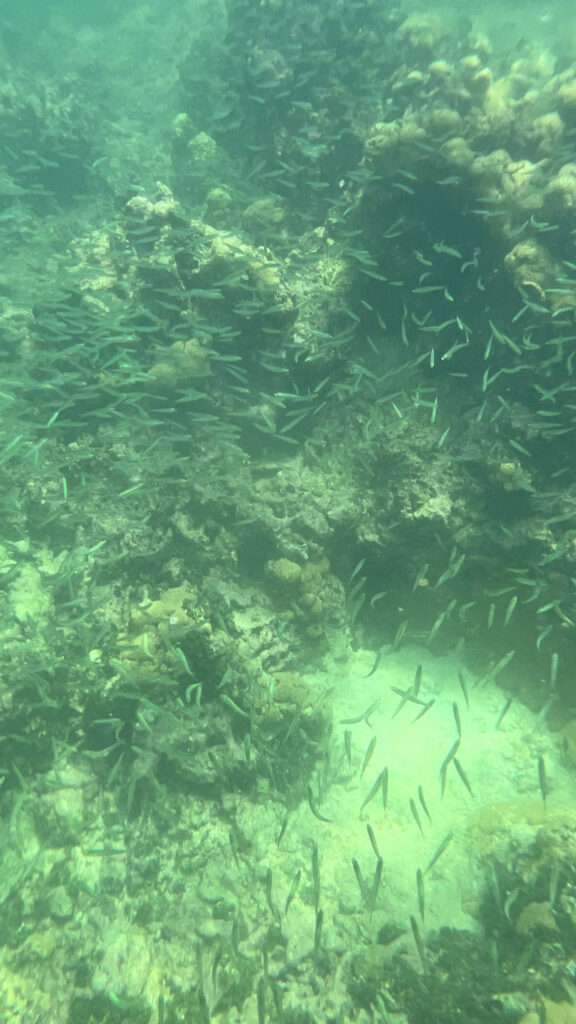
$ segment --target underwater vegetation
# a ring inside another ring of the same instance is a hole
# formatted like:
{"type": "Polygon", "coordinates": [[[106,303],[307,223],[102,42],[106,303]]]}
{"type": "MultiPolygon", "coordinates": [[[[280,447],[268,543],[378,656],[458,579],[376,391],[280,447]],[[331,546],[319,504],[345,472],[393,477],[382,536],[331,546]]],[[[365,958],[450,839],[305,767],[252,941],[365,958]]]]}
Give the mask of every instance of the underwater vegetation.
{"type": "Polygon", "coordinates": [[[185,1024],[391,1024],[569,1024],[576,1019],[575,697],[576,589],[576,211],[576,54],[530,39],[510,45],[458,17],[367,0],[117,4],[110,0],[93,19],[63,2],[31,24],[29,12],[6,14],[0,26],[0,211],[3,293],[0,302],[0,948],[0,1023],[185,1024]]]}

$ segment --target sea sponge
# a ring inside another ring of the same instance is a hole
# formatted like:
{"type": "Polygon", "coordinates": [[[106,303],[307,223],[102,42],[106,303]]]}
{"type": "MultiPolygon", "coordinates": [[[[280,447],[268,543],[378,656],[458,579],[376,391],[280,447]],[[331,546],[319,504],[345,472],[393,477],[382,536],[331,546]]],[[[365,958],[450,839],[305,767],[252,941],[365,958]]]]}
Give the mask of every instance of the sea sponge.
{"type": "Polygon", "coordinates": [[[441,155],[451,165],[461,170],[468,170],[475,161],[476,155],[464,138],[457,136],[446,141],[440,148],[441,155]]]}
{"type": "Polygon", "coordinates": [[[437,50],[439,43],[448,35],[448,29],[444,21],[439,15],[431,13],[413,13],[401,24],[398,30],[398,37],[402,40],[406,40],[412,47],[433,51],[437,50]]]}
{"type": "Polygon", "coordinates": [[[564,133],[565,127],[564,123],[560,115],[557,111],[551,111],[534,119],[527,133],[528,137],[536,143],[538,152],[544,155],[549,155],[555,152],[562,139],[564,133]]]}
{"type": "Polygon", "coordinates": [[[270,579],[280,587],[291,589],[300,583],[302,575],[302,569],[298,564],[286,558],[281,558],[276,560],[272,560],[267,563],[266,568],[267,573],[270,579]]]}
{"type": "Polygon", "coordinates": [[[508,205],[523,213],[533,214],[541,210],[544,200],[544,188],[543,167],[542,163],[535,164],[527,160],[510,161],[505,168],[501,177],[501,188],[508,205]]]}
{"type": "Polygon", "coordinates": [[[167,391],[173,391],[187,381],[207,376],[210,372],[210,364],[209,353],[203,344],[196,338],[192,338],[186,341],[177,341],[162,352],[162,359],[154,364],[149,371],[149,377],[158,385],[167,391]]]}
{"type": "Polygon", "coordinates": [[[552,212],[556,212],[570,210],[576,208],[576,164],[570,163],[562,166],[556,175],[549,180],[546,189],[546,205],[552,212]]]}
{"type": "Polygon", "coordinates": [[[528,239],[515,245],[506,256],[504,261],[505,267],[515,286],[530,290],[531,294],[540,302],[544,301],[546,289],[553,287],[556,278],[558,274],[554,260],[548,250],[540,243],[533,239],[528,239]]]}
{"type": "Polygon", "coordinates": [[[569,109],[572,112],[576,111],[576,78],[573,78],[561,85],[558,91],[558,98],[562,106],[569,109]]]}

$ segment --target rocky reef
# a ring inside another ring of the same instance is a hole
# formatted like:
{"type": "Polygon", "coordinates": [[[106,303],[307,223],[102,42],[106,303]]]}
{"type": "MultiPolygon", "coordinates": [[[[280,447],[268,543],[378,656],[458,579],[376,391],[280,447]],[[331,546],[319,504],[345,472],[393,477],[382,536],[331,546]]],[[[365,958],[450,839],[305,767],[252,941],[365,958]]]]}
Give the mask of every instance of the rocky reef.
{"type": "Polygon", "coordinates": [[[506,42],[487,16],[468,24],[453,13],[381,4],[295,0],[106,4],[92,21],[61,1],[31,28],[25,13],[4,25],[0,82],[0,212],[3,265],[0,457],[1,493],[0,814],[3,820],[0,1003],[6,1021],[308,1024],[313,1021],[416,1023],[574,1020],[574,820],[564,804],[573,772],[576,518],[575,418],[576,204],[576,53],[549,28],[506,42]],[[450,772],[474,805],[447,801],[431,810],[411,768],[421,754],[414,745],[387,793],[395,765],[377,761],[405,706],[420,719],[444,700],[449,711],[425,744],[440,760],[441,796],[450,772]],[[467,753],[478,772],[491,755],[511,768],[503,792],[479,796],[459,758],[470,687],[477,690],[477,734],[492,738],[467,753]],[[461,694],[421,693],[422,665],[407,664],[414,649],[460,678],[461,694]],[[454,855],[459,889],[430,923],[424,892],[450,883],[442,864],[454,855]],[[416,844],[406,822],[436,844],[418,851],[411,915],[402,865],[416,844]],[[400,697],[373,760],[385,687],[400,697]],[[501,726],[512,704],[519,709],[509,747],[501,726]]]}

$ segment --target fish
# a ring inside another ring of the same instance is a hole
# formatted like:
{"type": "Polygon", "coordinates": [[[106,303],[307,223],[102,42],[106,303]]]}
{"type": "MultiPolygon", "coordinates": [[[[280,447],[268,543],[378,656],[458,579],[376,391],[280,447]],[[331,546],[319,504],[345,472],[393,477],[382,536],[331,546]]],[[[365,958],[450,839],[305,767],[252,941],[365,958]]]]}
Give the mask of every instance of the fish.
{"type": "Polygon", "coordinates": [[[377,860],[380,859],[380,855],[378,847],[376,838],[373,830],[370,824],[367,824],[366,828],[371,845],[377,860]]]}
{"type": "Polygon", "coordinates": [[[453,833],[449,832],[441,842],[425,869],[425,874],[428,873],[444,853],[452,841],[453,839],[453,833]]]}
{"type": "Polygon", "coordinates": [[[423,830],[419,814],[414,800],[411,797],[409,803],[412,815],[416,823],[421,834],[423,834],[423,830]]]}
{"type": "Polygon", "coordinates": [[[459,709],[457,704],[453,701],[452,708],[458,735],[458,738],[461,739],[462,734],[461,721],[459,709]]]}
{"type": "Polygon", "coordinates": [[[346,755],[348,762],[349,767],[351,767],[352,759],[351,735],[351,731],[347,729],[344,733],[344,742],[346,755]]]}
{"type": "Polygon", "coordinates": [[[360,809],[360,813],[374,797],[383,783],[386,778],[387,780],[387,768],[384,768],[380,773],[373,784],[362,804],[360,809]]]}
{"type": "Polygon", "coordinates": [[[366,749],[363,761],[360,775],[360,779],[362,779],[364,773],[372,757],[377,741],[377,737],[373,736],[370,741],[366,749]]]}
{"type": "Polygon", "coordinates": [[[381,703],[380,698],[370,705],[368,709],[359,716],[356,717],[339,720],[339,724],[349,725],[354,724],[358,724],[364,721],[368,722],[368,720],[371,715],[381,703]]]}
{"type": "Polygon", "coordinates": [[[546,806],[547,788],[548,790],[547,781],[546,768],[544,759],[541,754],[538,758],[538,770],[539,786],[544,807],[546,806]]]}
{"type": "Polygon", "coordinates": [[[422,786],[418,786],[418,795],[420,803],[430,823],[432,823],[431,815],[430,814],[425,800],[422,786]]]}
{"type": "Polygon", "coordinates": [[[502,708],[498,716],[495,726],[495,730],[497,730],[502,722],[505,716],[509,710],[513,702],[512,698],[508,698],[502,708]]]}
{"type": "Polygon", "coordinates": [[[410,920],[411,928],[418,954],[423,969],[425,972],[427,967],[425,953],[425,949],[420,932],[418,924],[415,918],[411,915],[410,920]]]}
{"type": "Polygon", "coordinates": [[[371,913],[375,908],[376,902],[381,882],[383,866],[383,861],[380,856],[377,861],[372,884],[369,896],[369,902],[368,908],[371,913]]]}
{"type": "Polygon", "coordinates": [[[296,894],[301,878],[302,870],[298,870],[294,878],[289,892],[285,903],[285,907],[284,912],[286,916],[290,906],[296,894]]]}
{"type": "Polygon", "coordinates": [[[324,816],[319,812],[314,803],[312,791],[311,786],[307,786],[307,796],[308,802],[310,809],[315,817],[319,820],[326,823],[330,823],[333,819],[324,816]]]}
{"type": "Polygon", "coordinates": [[[471,796],[473,796],[473,792],[470,783],[464,770],[460,762],[457,757],[454,757],[454,765],[458,775],[471,796]]]}
{"type": "Polygon", "coordinates": [[[419,868],[416,873],[418,901],[419,910],[422,921],[424,920],[425,912],[425,900],[424,885],[423,874],[420,868],[419,868]]]}
{"type": "Polygon", "coordinates": [[[322,931],[323,921],[323,912],[320,908],[316,914],[315,924],[314,945],[314,959],[317,959],[320,951],[322,931]]]}
{"type": "Polygon", "coordinates": [[[446,782],[447,771],[450,763],[454,758],[460,746],[460,738],[458,738],[452,745],[448,753],[442,762],[440,769],[441,791],[442,795],[444,794],[446,782]]]}
{"type": "Polygon", "coordinates": [[[432,698],[423,708],[416,716],[412,721],[412,724],[416,722],[424,716],[431,708],[435,702],[435,698],[432,698]]]}
{"type": "Polygon", "coordinates": [[[352,862],[353,868],[360,892],[365,906],[368,906],[367,892],[365,882],[358,861],[353,857],[352,862]]]}

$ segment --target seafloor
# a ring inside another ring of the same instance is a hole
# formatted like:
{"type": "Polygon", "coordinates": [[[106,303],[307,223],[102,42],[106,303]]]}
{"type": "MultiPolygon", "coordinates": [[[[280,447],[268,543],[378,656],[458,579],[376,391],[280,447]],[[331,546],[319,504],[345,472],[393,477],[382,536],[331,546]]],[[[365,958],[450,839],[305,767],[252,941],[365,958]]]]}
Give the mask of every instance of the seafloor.
{"type": "Polygon", "coordinates": [[[0,1024],[576,1024],[576,19],[567,4],[429,8],[367,0],[156,0],[92,5],[3,1],[0,11],[0,1024]]]}

